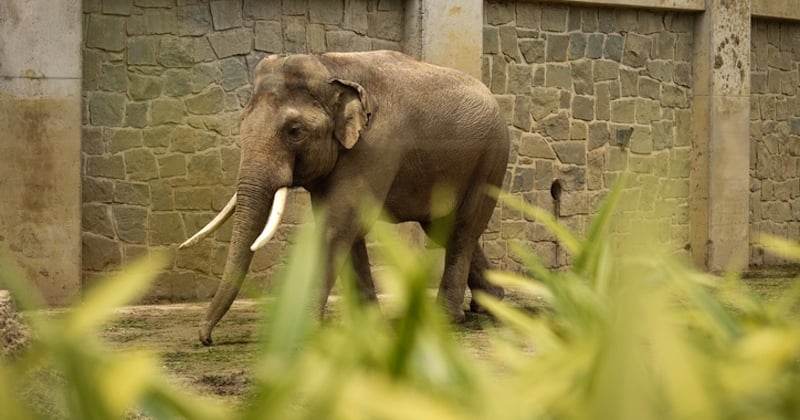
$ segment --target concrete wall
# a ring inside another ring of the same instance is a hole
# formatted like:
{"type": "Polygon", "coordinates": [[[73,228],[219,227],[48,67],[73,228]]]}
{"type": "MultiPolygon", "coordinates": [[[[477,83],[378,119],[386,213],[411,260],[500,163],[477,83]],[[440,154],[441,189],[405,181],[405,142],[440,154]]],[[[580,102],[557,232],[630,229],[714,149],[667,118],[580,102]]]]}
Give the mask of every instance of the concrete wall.
{"type": "Polygon", "coordinates": [[[21,265],[32,285],[39,289],[49,303],[64,304],[78,294],[80,287],[80,162],[80,41],[81,29],[80,0],[68,0],[57,2],[40,2],[21,0],[5,0],[0,3],[0,195],[0,247],[21,265]]]}

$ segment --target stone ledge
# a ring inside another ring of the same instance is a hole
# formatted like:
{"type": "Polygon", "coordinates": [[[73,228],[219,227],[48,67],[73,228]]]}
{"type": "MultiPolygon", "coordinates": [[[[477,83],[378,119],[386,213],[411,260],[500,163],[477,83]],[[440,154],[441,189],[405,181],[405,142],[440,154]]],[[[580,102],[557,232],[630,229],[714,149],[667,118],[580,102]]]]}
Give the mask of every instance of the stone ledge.
{"type": "MultiPolygon", "coordinates": [[[[544,0],[547,2],[561,3],[566,5],[603,6],[618,8],[621,7],[631,7],[647,9],[690,11],[700,12],[705,10],[705,0],[544,0]]],[[[760,0],[766,3],[774,0],[760,0]]],[[[532,2],[535,0],[523,0],[532,2]]],[[[788,1],[782,1],[782,3],[788,3],[788,1]]],[[[754,3],[759,0],[753,0],[754,3]]]]}
{"type": "Polygon", "coordinates": [[[800,21],[800,9],[795,0],[752,0],[751,7],[753,17],[800,21]]]}

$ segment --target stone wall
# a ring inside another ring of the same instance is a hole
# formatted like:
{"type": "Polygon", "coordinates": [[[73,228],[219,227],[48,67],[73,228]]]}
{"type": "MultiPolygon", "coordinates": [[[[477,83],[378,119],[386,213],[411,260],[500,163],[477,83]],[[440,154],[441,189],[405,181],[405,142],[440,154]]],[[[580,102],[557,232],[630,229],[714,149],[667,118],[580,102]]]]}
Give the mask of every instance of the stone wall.
{"type": "MultiPolygon", "coordinates": [[[[177,245],[204,225],[226,204],[234,189],[240,153],[237,139],[239,112],[249,98],[253,67],[267,53],[401,49],[404,13],[402,0],[359,1],[295,0],[271,1],[249,0],[196,1],[176,0],[85,0],[84,4],[83,73],[83,269],[84,285],[90,285],[94,279],[151,250],[168,253],[171,261],[147,299],[204,299],[213,295],[224,265],[230,233],[230,223],[207,240],[190,249],[177,252],[177,245]]],[[[305,193],[291,196],[285,225],[273,241],[256,254],[251,268],[252,276],[246,284],[257,289],[265,286],[274,268],[280,263],[293,225],[301,222],[308,206],[305,193]]]]}
{"type": "MultiPolygon", "coordinates": [[[[751,77],[751,162],[750,168],[751,186],[750,215],[751,241],[758,241],[758,233],[767,233],[797,240],[800,236],[800,138],[800,97],[797,90],[800,85],[800,24],[759,19],[753,21],[751,77]]],[[[751,245],[750,263],[757,266],[782,264],[788,262],[766,253],[751,245]]]]}
{"type": "MultiPolygon", "coordinates": [[[[513,144],[506,181],[507,190],[526,201],[548,209],[575,231],[582,235],[595,208],[622,171],[631,171],[633,180],[624,197],[619,221],[622,231],[644,219],[653,225],[659,240],[680,253],[689,246],[689,186],[692,120],[691,99],[692,91],[693,15],[625,9],[571,7],[549,3],[486,1],[483,47],[483,81],[491,88],[504,111],[512,134],[513,144]]],[[[489,259],[501,267],[515,269],[517,263],[509,255],[509,242],[526,241],[544,261],[552,266],[568,265],[569,257],[540,225],[528,222],[520,214],[500,207],[483,239],[489,259]]]]}

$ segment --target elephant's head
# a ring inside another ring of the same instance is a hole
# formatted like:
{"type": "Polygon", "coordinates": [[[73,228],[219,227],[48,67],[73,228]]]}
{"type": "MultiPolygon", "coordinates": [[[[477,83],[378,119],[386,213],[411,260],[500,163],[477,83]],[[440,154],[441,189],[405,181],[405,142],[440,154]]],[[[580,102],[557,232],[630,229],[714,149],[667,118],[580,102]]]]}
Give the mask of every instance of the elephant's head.
{"type": "Polygon", "coordinates": [[[308,186],[323,178],[333,170],[340,152],[355,147],[362,131],[368,124],[370,109],[364,89],[357,83],[339,78],[328,69],[318,57],[302,55],[270,56],[261,61],[255,69],[252,97],[243,111],[240,124],[241,147],[242,151],[236,193],[222,212],[210,223],[180,247],[189,246],[201,240],[215,230],[233,213],[234,219],[233,232],[223,278],[200,328],[200,339],[205,344],[211,344],[210,331],[229,308],[236,296],[249,266],[254,251],[265,244],[277,229],[285,202],[287,188],[295,186],[308,186]]]}

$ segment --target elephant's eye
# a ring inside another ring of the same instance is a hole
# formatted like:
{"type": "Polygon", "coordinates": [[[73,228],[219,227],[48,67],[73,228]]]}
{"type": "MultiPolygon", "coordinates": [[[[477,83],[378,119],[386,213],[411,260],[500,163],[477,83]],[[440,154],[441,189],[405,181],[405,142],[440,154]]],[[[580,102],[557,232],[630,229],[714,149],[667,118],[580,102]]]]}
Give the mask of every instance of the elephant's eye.
{"type": "Polygon", "coordinates": [[[297,143],[303,140],[306,136],[306,131],[304,127],[298,123],[288,125],[285,129],[285,133],[286,137],[289,141],[297,143]]]}

